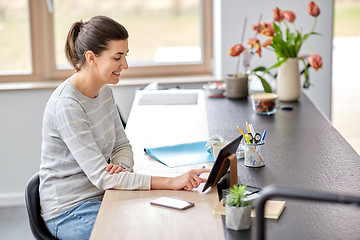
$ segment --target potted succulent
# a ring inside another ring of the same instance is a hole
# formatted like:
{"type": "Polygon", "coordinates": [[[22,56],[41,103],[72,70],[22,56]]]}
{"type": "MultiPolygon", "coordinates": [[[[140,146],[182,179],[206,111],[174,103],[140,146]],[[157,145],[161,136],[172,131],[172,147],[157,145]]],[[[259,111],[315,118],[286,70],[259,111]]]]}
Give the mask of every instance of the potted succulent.
{"type": "Polygon", "coordinates": [[[229,189],[229,191],[226,197],[226,206],[225,204],[226,212],[226,227],[233,230],[246,230],[250,228],[251,224],[251,217],[252,201],[247,201],[243,200],[250,194],[246,189],[246,185],[235,185],[229,189]]]}

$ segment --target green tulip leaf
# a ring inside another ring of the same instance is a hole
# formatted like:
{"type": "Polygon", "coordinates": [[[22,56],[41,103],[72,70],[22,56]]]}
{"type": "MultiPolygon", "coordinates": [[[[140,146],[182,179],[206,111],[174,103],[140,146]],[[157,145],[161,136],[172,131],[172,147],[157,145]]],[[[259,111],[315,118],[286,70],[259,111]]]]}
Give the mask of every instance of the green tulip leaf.
{"type": "Polygon", "coordinates": [[[260,66],[252,70],[252,72],[256,72],[261,71],[263,72],[267,69],[263,66],[260,66]]]}
{"type": "Polygon", "coordinates": [[[304,67],[304,71],[305,81],[309,83],[310,84],[308,77],[308,70],[307,72],[308,68],[304,58],[301,58],[301,59],[303,63],[305,68],[304,67]]]}
{"type": "Polygon", "coordinates": [[[258,77],[260,79],[263,86],[265,92],[268,93],[272,93],[272,91],[271,87],[267,81],[261,76],[255,73],[253,74],[258,77]]]}

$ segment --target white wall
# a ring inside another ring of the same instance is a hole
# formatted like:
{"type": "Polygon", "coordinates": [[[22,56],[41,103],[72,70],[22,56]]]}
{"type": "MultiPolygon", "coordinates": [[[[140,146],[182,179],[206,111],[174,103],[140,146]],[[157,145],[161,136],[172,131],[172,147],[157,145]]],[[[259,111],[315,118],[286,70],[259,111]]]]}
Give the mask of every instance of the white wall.
{"type": "Polygon", "coordinates": [[[1,165],[0,172],[0,205],[17,205],[23,202],[22,198],[27,182],[33,174],[39,169],[41,145],[41,130],[42,116],[46,102],[50,95],[51,91],[34,90],[32,91],[25,90],[23,91],[4,91],[0,92],[0,158],[1,165]]]}
{"type": "MultiPolygon", "coordinates": [[[[262,0],[213,0],[214,10],[213,9],[214,23],[214,74],[218,77],[222,77],[229,73],[235,72],[236,58],[229,56],[228,51],[232,45],[240,43],[245,17],[247,17],[247,22],[245,35],[243,45],[246,46],[248,37],[254,37],[255,33],[251,28],[253,23],[258,21],[261,13],[263,21],[272,21],[272,10],[277,7],[283,10],[290,10],[294,11],[296,15],[296,19],[295,23],[298,31],[301,27],[304,34],[310,32],[314,21],[314,17],[310,16],[307,11],[307,7],[310,1],[280,0],[274,0],[270,1],[262,0]]],[[[320,8],[321,12],[318,18],[315,32],[320,32],[322,36],[311,35],[308,40],[314,52],[318,53],[322,56],[323,62],[323,68],[315,72],[312,67],[309,72],[310,80],[315,86],[303,90],[318,108],[330,119],[331,115],[331,84],[332,62],[333,15],[333,0],[317,0],[315,1],[320,8]]],[[[251,62],[251,69],[260,66],[264,66],[269,67],[276,63],[276,55],[267,49],[263,49],[261,58],[254,56],[251,62]]],[[[306,43],[301,46],[300,54],[311,54],[310,50],[306,43]]],[[[300,63],[300,69],[302,69],[302,64],[300,63]]]]}

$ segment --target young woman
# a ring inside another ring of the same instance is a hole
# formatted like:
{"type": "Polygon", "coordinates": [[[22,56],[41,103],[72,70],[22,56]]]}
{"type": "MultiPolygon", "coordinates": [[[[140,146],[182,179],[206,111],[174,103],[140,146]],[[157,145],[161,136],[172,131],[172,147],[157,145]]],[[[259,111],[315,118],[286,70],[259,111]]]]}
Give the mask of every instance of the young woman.
{"type": "Polygon", "coordinates": [[[196,169],[174,178],[159,177],[137,174],[132,172],[133,163],[133,154],[116,109],[115,101],[111,88],[108,84],[114,84],[118,83],[122,71],[128,68],[126,57],[128,51],[128,33],[124,27],[115,21],[105,16],[97,16],[86,22],[74,22],[68,34],[65,49],[67,59],[75,69],[76,73],[62,83],[53,93],[47,103],[43,119],[43,135],[40,171],[40,200],[42,216],[51,234],[59,239],[88,239],[97,215],[105,189],[142,190],[159,189],[190,190],[198,186],[207,179],[197,176],[204,172],[209,172],[209,169],[196,169]]]}

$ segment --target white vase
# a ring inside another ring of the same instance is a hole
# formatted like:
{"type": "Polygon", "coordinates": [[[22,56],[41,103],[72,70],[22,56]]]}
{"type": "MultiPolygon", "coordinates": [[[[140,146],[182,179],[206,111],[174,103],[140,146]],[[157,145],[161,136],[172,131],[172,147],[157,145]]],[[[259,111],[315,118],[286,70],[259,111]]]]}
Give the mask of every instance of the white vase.
{"type": "Polygon", "coordinates": [[[251,213],[252,207],[250,206],[236,208],[238,207],[230,206],[226,205],[226,226],[228,229],[237,230],[246,230],[250,228],[251,224],[251,213]]]}
{"type": "Polygon", "coordinates": [[[278,69],[277,80],[277,88],[276,92],[280,101],[294,101],[298,100],[301,94],[300,75],[299,69],[298,58],[289,58],[283,63],[282,63],[278,69]]]}

